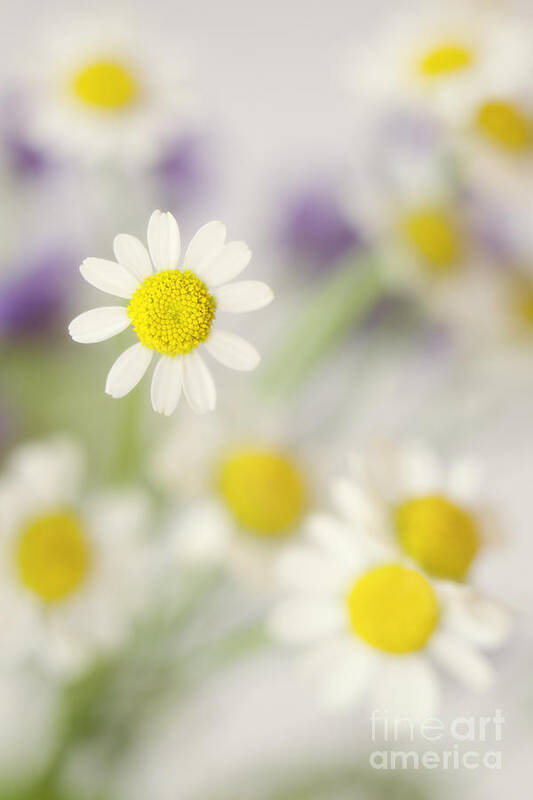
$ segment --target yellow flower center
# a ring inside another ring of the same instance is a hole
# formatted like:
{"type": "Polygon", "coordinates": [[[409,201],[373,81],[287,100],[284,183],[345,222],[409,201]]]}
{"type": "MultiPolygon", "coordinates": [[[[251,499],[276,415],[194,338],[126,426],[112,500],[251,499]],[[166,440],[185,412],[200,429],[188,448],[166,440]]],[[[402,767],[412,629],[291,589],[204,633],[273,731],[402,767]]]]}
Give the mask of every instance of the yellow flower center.
{"type": "Polygon", "coordinates": [[[305,482],[298,467],[284,455],[275,451],[261,450],[239,450],[232,453],[222,462],[219,477],[219,487],[225,503],[239,524],[250,531],[272,537],[281,536],[289,532],[300,520],[305,510],[307,499],[305,482]]]}
{"type": "Polygon", "coordinates": [[[438,602],[434,589],[426,578],[418,572],[396,564],[389,564],[372,569],[358,579],[350,591],[347,599],[349,616],[353,631],[367,643],[378,649],[389,653],[400,654],[416,651],[423,647],[433,632],[437,623],[439,614],[438,602]]]}
{"type": "Polygon", "coordinates": [[[67,511],[61,511],[36,518],[27,524],[22,531],[16,544],[16,562],[19,574],[24,584],[42,600],[48,603],[56,603],[66,598],[78,589],[87,576],[90,566],[90,554],[84,529],[78,517],[67,511]]]}
{"type": "Polygon", "coordinates": [[[491,101],[482,105],[478,110],[475,121],[476,128],[491,144],[508,153],[518,155],[531,151],[533,143],[533,119],[516,106],[510,103],[499,101],[491,101]]]}
{"type": "Polygon", "coordinates": [[[76,73],[71,83],[72,90],[76,98],[85,105],[102,110],[117,110],[133,104],[138,99],[139,87],[135,78],[129,69],[119,62],[111,60],[100,60],[88,64],[76,73]]]}
{"type": "Polygon", "coordinates": [[[128,307],[128,313],[140,342],[146,347],[164,355],[175,356],[188,353],[208,338],[215,315],[216,303],[205,284],[192,272],[172,269],[158,272],[146,278],[133,296],[128,307]]]}
{"type": "Polygon", "coordinates": [[[451,214],[443,210],[430,208],[423,208],[410,212],[404,219],[402,225],[403,235],[410,246],[416,253],[428,271],[434,274],[440,274],[450,272],[456,266],[460,248],[458,232],[451,214]]]}
{"type": "Polygon", "coordinates": [[[444,42],[427,51],[420,59],[418,63],[418,70],[423,76],[431,78],[443,76],[461,71],[471,66],[474,62],[474,53],[463,45],[453,42],[444,42]]]}
{"type": "Polygon", "coordinates": [[[433,576],[453,580],[460,580],[464,578],[478,549],[478,534],[475,522],[467,512],[442,497],[436,495],[416,498],[406,501],[396,508],[395,515],[396,528],[402,548],[410,556],[426,571],[433,576]]]}

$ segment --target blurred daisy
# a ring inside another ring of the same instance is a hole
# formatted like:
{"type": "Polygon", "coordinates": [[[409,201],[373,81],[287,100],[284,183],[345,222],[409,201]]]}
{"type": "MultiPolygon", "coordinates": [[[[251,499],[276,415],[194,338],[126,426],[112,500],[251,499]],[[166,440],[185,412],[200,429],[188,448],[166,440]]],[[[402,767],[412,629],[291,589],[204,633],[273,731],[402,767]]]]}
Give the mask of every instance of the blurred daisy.
{"type": "Polygon", "coordinates": [[[386,26],[375,37],[369,35],[349,64],[349,79],[356,98],[385,107],[408,105],[421,108],[452,124],[459,122],[486,98],[488,92],[498,95],[516,87],[518,81],[522,82],[531,65],[531,52],[526,25],[506,15],[485,11],[481,14],[477,8],[463,4],[461,9],[438,10],[420,14],[418,10],[409,15],[387,20],[386,26]]]}
{"type": "Polygon", "coordinates": [[[227,414],[217,414],[217,425],[210,418],[198,417],[192,422],[179,420],[154,449],[151,468],[151,478],[177,505],[170,523],[170,545],[172,559],[182,563],[204,565],[224,564],[250,583],[263,584],[270,574],[272,559],[279,551],[279,546],[297,533],[310,505],[315,472],[308,467],[309,458],[305,459],[294,437],[284,436],[281,430],[266,432],[264,424],[259,434],[256,423],[247,426],[237,397],[234,406],[227,414]]]}
{"type": "Polygon", "coordinates": [[[450,172],[445,154],[437,143],[429,142],[421,148],[417,141],[401,143],[383,153],[379,145],[372,150],[363,167],[354,173],[347,194],[347,202],[354,219],[358,220],[383,272],[386,283],[393,288],[414,291],[426,302],[433,300],[432,294],[440,296],[460,281],[462,274],[472,261],[472,244],[462,211],[458,189],[450,172]]]}
{"type": "Polygon", "coordinates": [[[152,41],[145,25],[135,27],[122,17],[119,21],[109,18],[95,23],[94,19],[51,33],[44,37],[45,42],[31,60],[32,69],[26,67],[26,92],[28,103],[28,132],[34,143],[60,156],[71,155],[83,161],[130,162],[146,161],[157,155],[162,136],[171,124],[183,118],[188,102],[182,71],[173,43],[152,41]]]}
{"type": "Polygon", "coordinates": [[[391,444],[376,448],[358,459],[353,459],[350,477],[337,479],[332,487],[334,501],[346,524],[358,531],[362,531],[379,545],[384,546],[397,556],[409,559],[418,567],[433,577],[454,581],[464,580],[481,549],[494,538],[492,516],[481,501],[481,468],[476,460],[465,458],[452,461],[448,467],[428,445],[411,443],[395,446],[391,444]]]}
{"type": "Polygon", "coordinates": [[[333,707],[351,706],[368,696],[371,708],[387,710],[393,714],[421,719],[433,715],[438,707],[439,692],[434,663],[442,666],[471,690],[484,690],[490,686],[494,677],[493,670],[482,650],[502,644],[507,631],[507,619],[502,609],[464,586],[432,580],[415,567],[398,558],[387,547],[379,547],[366,533],[325,514],[310,517],[307,533],[308,541],[288,548],[278,561],[279,580],[287,591],[287,596],[273,612],[269,625],[272,634],[280,640],[308,648],[304,667],[319,680],[323,702],[333,707]]]}
{"type": "Polygon", "coordinates": [[[142,538],[147,524],[147,507],[144,497],[134,492],[110,493],[88,497],[81,496],[82,455],[79,448],[68,439],[57,438],[19,447],[11,456],[0,482],[0,545],[1,549],[0,618],[1,657],[4,662],[17,663],[34,657],[53,670],[67,672],[77,671],[102,650],[113,648],[122,641],[132,620],[142,607],[147,564],[147,550],[142,538]]]}
{"type": "Polygon", "coordinates": [[[182,387],[193,410],[200,413],[215,409],[216,393],[214,381],[198,350],[201,344],[220,364],[236,370],[253,370],[261,359],[253,346],[237,335],[215,328],[215,315],[220,311],[239,313],[259,309],[271,302],[273,295],[267,284],[256,281],[230,282],[245,269],[252,254],[244,242],[226,242],[226,227],[220,222],[211,222],[203,226],[193,238],[184,256],[182,270],[178,269],[181,245],[178,226],[172,214],[155,211],[149,221],[147,234],[149,253],[139,240],[127,234],[119,234],[114,241],[115,262],[97,258],[87,258],[80,267],[83,277],[98,289],[129,300],[129,305],[97,308],[79,315],[70,323],[69,332],[75,342],[92,343],[111,338],[132,325],[139,341],[120,356],[110,370],[105,391],[115,398],[124,396],[136,386],[150,365],[154,352],[160,355],[152,378],[151,395],[153,410],[166,415],[172,414],[178,403],[182,387]]]}

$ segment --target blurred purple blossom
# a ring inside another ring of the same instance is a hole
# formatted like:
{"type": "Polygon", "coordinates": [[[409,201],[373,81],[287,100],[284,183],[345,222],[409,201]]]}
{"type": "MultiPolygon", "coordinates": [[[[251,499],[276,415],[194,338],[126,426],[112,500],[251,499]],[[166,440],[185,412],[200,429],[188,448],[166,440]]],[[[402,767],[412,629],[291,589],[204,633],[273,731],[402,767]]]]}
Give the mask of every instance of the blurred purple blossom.
{"type": "Polygon", "coordinates": [[[290,256],[314,269],[324,269],[332,266],[351,250],[362,243],[359,233],[344,211],[337,193],[332,186],[324,182],[315,182],[289,195],[284,206],[279,235],[283,247],[289,251],[290,256]]]}
{"type": "Polygon", "coordinates": [[[49,249],[13,264],[4,265],[0,275],[0,298],[0,338],[16,338],[31,337],[51,330],[59,320],[64,309],[71,284],[70,277],[73,273],[72,266],[74,262],[65,251],[57,249],[49,249]]]}
{"type": "Polygon", "coordinates": [[[210,180],[210,171],[208,161],[207,144],[203,136],[192,133],[175,139],[167,145],[155,169],[156,178],[160,180],[163,190],[167,195],[170,203],[180,209],[198,198],[208,187],[210,180]]]}

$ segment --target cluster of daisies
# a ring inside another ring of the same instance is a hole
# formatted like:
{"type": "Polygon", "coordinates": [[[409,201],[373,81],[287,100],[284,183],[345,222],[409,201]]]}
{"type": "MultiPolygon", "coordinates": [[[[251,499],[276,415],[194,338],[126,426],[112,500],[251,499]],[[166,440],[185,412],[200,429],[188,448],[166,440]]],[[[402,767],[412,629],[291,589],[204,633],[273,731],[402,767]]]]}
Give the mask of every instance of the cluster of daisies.
{"type": "Polygon", "coordinates": [[[533,277],[530,266],[532,252],[528,216],[531,199],[531,172],[533,164],[533,100],[530,77],[533,64],[527,21],[505,9],[487,8],[468,3],[439,10],[391,15],[371,34],[357,43],[347,61],[346,72],[358,133],[355,162],[343,193],[348,213],[363,239],[376,251],[388,287],[413,294],[435,315],[477,344],[519,345],[531,334],[533,277]]]}

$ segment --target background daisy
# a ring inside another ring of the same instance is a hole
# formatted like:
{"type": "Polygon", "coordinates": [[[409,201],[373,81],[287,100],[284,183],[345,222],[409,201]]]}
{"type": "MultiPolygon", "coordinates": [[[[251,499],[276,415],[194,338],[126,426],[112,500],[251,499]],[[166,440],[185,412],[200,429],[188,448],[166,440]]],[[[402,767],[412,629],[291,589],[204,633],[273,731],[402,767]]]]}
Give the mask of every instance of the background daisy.
{"type": "Polygon", "coordinates": [[[143,609],[151,559],[145,537],[149,508],[144,496],[136,492],[104,493],[88,496],[80,493],[84,457],[79,447],[67,438],[56,438],[21,446],[11,455],[0,483],[1,607],[2,661],[4,665],[19,664],[31,658],[58,673],[78,672],[103,650],[113,649],[123,641],[135,616],[143,609]]]}

